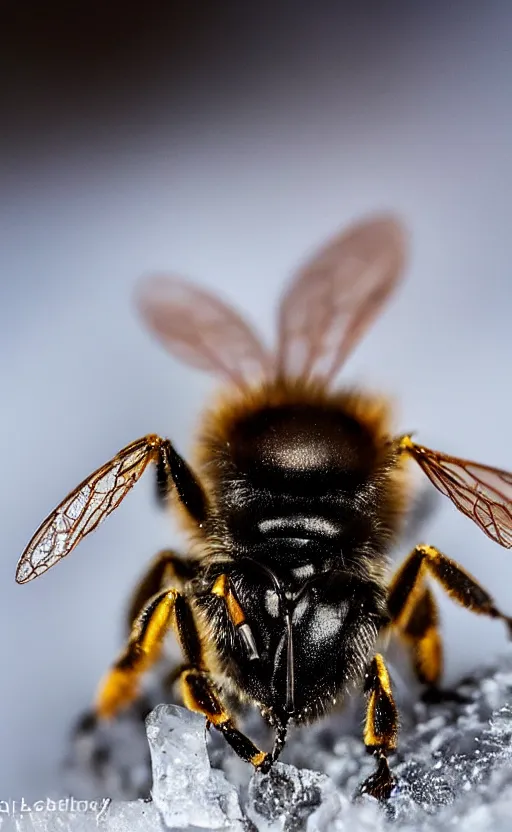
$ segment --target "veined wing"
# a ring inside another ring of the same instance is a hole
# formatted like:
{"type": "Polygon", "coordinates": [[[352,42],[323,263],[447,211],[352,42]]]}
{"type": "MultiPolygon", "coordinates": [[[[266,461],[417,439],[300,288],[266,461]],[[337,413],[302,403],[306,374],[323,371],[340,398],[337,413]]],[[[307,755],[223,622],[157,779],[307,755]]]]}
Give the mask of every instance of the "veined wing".
{"type": "Polygon", "coordinates": [[[477,524],[485,534],[505,548],[512,548],[512,473],[471,461],[453,457],[410,442],[404,447],[415,459],[437,489],[451,500],[461,512],[465,514],[477,524]]]}
{"type": "Polygon", "coordinates": [[[162,441],[157,435],[148,435],[130,444],[81,483],[43,522],[27,546],[17,565],[16,578],[17,583],[25,583],[41,575],[71,552],[85,536],[94,530],[122,501],[143,473],[149,462],[155,458],[162,441]]]}

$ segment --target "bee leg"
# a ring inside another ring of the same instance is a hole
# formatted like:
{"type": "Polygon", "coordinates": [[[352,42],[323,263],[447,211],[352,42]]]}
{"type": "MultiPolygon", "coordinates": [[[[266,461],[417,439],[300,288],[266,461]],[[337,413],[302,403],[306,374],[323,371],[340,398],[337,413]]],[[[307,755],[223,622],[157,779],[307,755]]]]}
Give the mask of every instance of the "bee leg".
{"type": "Polygon", "coordinates": [[[123,708],[129,705],[138,695],[141,676],[160,659],[163,640],[170,627],[174,627],[188,661],[195,664],[200,660],[200,645],[190,609],[184,596],[175,589],[165,589],[153,596],[144,607],[135,621],[126,646],[100,685],[96,701],[96,713],[103,718],[110,718],[123,708]]]}
{"type": "Polygon", "coordinates": [[[166,587],[173,587],[181,591],[185,583],[194,577],[196,571],[194,563],[180,558],[173,550],[165,549],[157,554],[135,589],[128,606],[127,622],[130,632],[136,619],[146,604],[153,596],[166,587]]]}
{"type": "Polygon", "coordinates": [[[409,619],[396,628],[399,635],[411,651],[414,671],[419,682],[426,687],[421,697],[425,703],[436,704],[443,702],[451,702],[466,703],[468,698],[455,690],[442,689],[439,685],[442,673],[443,663],[443,646],[439,628],[438,608],[433,595],[428,587],[424,585],[410,612],[409,619]]]}
{"type": "Polygon", "coordinates": [[[181,674],[181,681],[184,704],[191,710],[203,714],[212,725],[223,734],[226,740],[241,759],[252,764],[255,768],[263,772],[269,771],[273,761],[271,755],[258,749],[249,738],[236,729],[234,722],[223,705],[207,672],[196,668],[188,668],[181,674]]]}
{"type": "Polygon", "coordinates": [[[156,594],[145,606],[135,622],[127,645],[110,671],[100,688],[96,708],[100,716],[109,717],[130,703],[137,696],[140,676],[160,658],[162,641],[170,626],[174,626],[186,663],[182,665],[180,678],[184,704],[191,710],[200,712],[221,732],[240,757],[262,771],[268,771],[272,762],[271,755],[261,751],[244,735],[236,729],[234,721],[223,706],[207,673],[202,667],[202,657],[201,644],[191,609],[185,597],[175,589],[166,589],[156,594]]]}
{"type": "Polygon", "coordinates": [[[260,659],[253,633],[249,625],[246,621],[245,614],[237,599],[229,578],[226,574],[221,574],[215,581],[211,591],[215,595],[223,599],[226,605],[228,614],[231,621],[239,633],[250,661],[260,659]]]}
{"type": "Polygon", "coordinates": [[[381,654],[376,654],[372,661],[366,674],[365,685],[365,692],[368,696],[367,712],[364,731],[364,741],[367,751],[375,756],[377,763],[377,769],[358,789],[357,795],[369,794],[381,801],[388,799],[395,784],[395,779],[391,773],[387,758],[388,754],[396,749],[398,724],[398,716],[391,689],[389,676],[381,654]]]}
{"type": "Polygon", "coordinates": [[[439,629],[439,622],[438,609],[432,592],[421,579],[420,587],[415,588],[413,600],[407,606],[407,616],[401,615],[398,622],[393,622],[394,626],[401,638],[408,646],[412,653],[414,671],[419,682],[425,685],[432,691],[438,690],[443,666],[443,647],[439,629]]]}
{"type": "Polygon", "coordinates": [[[272,761],[275,762],[279,756],[286,742],[287,732],[288,727],[287,724],[282,724],[277,726],[271,757],[272,755],[272,761]]]}
{"type": "Polygon", "coordinates": [[[391,582],[388,597],[388,608],[392,623],[413,646],[418,677],[436,692],[442,669],[442,647],[438,629],[438,618],[436,606],[431,593],[423,584],[426,574],[438,581],[452,599],[462,606],[476,613],[499,619],[505,623],[512,638],[512,619],[498,610],[488,592],[482,588],[474,578],[455,562],[431,546],[419,545],[410,554],[391,582]]]}
{"type": "Polygon", "coordinates": [[[201,485],[188,464],[176,451],[169,440],[164,440],[159,448],[156,464],[156,475],[157,497],[161,503],[165,504],[170,493],[175,488],[182,504],[195,522],[199,527],[206,519],[208,512],[208,501],[201,485]]]}

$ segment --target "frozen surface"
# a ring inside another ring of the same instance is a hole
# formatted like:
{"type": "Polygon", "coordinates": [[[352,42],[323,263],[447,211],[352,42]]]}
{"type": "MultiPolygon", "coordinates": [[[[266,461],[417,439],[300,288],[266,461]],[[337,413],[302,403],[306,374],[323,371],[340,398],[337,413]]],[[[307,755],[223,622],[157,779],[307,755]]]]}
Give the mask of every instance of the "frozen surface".
{"type": "Polygon", "coordinates": [[[169,828],[178,828],[190,825],[195,828],[214,830],[228,827],[234,830],[243,830],[242,817],[237,789],[234,785],[228,782],[224,773],[211,767],[206,744],[206,725],[203,717],[173,705],[159,705],[147,718],[146,725],[151,754],[153,778],[152,799],[169,828]]]}
{"type": "MultiPolygon", "coordinates": [[[[507,832],[511,827],[512,805],[512,652],[504,656],[500,667],[459,684],[455,696],[440,703],[403,705],[399,753],[392,762],[398,785],[384,808],[371,798],[354,801],[357,786],[373,769],[373,763],[353,729],[360,724],[359,704],[352,706],[355,713],[337,714],[313,726],[293,732],[282,758],[267,775],[251,774],[250,768],[238,760],[215,731],[207,732],[204,719],[175,705],[158,705],[146,719],[151,762],[143,728],[148,701],[108,727],[83,719],[64,768],[70,793],[98,801],[96,811],[68,813],[50,812],[9,817],[0,812],[0,830],[108,830],[138,832],[165,829],[227,829],[236,832],[287,832],[331,830],[335,832],[378,832],[395,829],[401,832],[442,832],[462,828],[467,832],[507,832]],[[149,787],[153,798],[148,802],[137,798],[149,787]],[[105,794],[115,799],[104,809],[101,799],[105,794]]],[[[250,715],[244,721],[250,735],[265,746],[270,739],[250,715]]]]}
{"type": "Polygon", "coordinates": [[[0,823],[0,832],[91,832],[101,830],[108,832],[158,832],[165,829],[161,822],[157,808],[154,804],[141,801],[133,801],[122,803],[111,803],[104,810],[68,811],[46,811],[27,813],[11,817],[6,817],[0,823]]]}
{"type": "Polygon", "coordinates": [[[307,769],[300,769],[277,762],[268,775],[254,774],[249,785],[246,813],[258,830],[299,830],[305,828],[309,830],[326,830],[339,814],[341,807],[341,800],[335,785],[329,777],[307,769]]]}

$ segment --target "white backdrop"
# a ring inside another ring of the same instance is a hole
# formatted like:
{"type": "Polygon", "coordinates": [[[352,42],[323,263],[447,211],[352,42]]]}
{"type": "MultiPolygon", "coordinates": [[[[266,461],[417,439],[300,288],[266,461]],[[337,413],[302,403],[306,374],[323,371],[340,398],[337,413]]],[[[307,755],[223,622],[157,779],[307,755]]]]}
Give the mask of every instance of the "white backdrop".
{"type": "MultiPolygon", "coordinates": [[[[122,609],[129,589],[155,550],[176,540],[172,525],[156,509],[149,475],[108,522],[61,566],[25,588],[13,584],[18,555],[41,520],[82,478],[132,439],[154,430],[172,438],[183,453],[190,447],[191,428],[212,382],[178,365],[141,329],[130,303],[136,277],[151,270],[177,270],[229,295],[270,337],[273,305],[284,279],[303,255],[341,225],[368,212],[389,208],[403,217],[412,232],[412,258],[405,287],[347,365],[345,376],[389,391],[399,401],[398,429],[413,429],[430,446],[512,469],[510,430],[512,148],[512,5],[493,2],[427,6],[384,20],[317,15],[261,21],[235,43],[212,39],[210,52],[181,86],[171,84],[162,58],[139,84],[132,79],[98,111],[75,109],[53,126],[50,119],[38,125],[37,141],[9,145],[2,155],[0,286],[2,404],[0,412],[3,476],[1,482],[0,630],[3,634],[0,698],[0,797],[42,797],[52,786],[69,724],[89,704],[98,679],[120,645],[122,609]]],[[[512,560],[445,501],[430,526],[428,540],[472,570],[512,614],[512,560]]],[[[501,625],[478,619],[441,599],[450,678],[494,656],[506,643],[501,625]]]]}

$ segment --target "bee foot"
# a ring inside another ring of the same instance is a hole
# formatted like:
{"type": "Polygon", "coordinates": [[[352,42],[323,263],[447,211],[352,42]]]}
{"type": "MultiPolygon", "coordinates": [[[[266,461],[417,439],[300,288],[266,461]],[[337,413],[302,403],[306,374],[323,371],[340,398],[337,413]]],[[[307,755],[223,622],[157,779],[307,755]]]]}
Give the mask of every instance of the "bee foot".
{"type": "Polygon", "coordinates": [[[355,795],[355,800],[365,795],[369,795],[375,798],[380,802],[388,800],[396,784],[396,779],[391,772],[386,757],[381,756],[378,761],[378,766],[376,771],[361,784],[355,795]]]}

